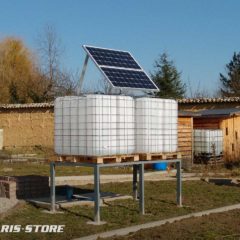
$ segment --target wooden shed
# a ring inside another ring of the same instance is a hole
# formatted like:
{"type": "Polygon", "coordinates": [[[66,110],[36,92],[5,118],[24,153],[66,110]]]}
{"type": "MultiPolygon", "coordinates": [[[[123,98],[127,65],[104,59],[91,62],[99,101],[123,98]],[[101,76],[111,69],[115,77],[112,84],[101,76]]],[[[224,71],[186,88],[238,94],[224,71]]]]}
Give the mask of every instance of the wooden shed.
{"type": "Polygon", "coordinates": [[[186,111],[196,114],[193,117],[193,128],[214,129],[222,129],[224,138],[224,159],[227,161],[236,162],[240,162],[240,101],[240,97],[227,97],[223,98],[202,98],[182,99],[178,100],[179,111],[186,111]]]}
{"type": "Polygon", "coordinates": [[[227,109],[222,109],[204,110],[197,113],[200,115],[193,117],[193,129],[199,128],[204,129],[223,129],[223,152],[224,160],[230,162],[240,162],[240,109],[236,108],[229,108],[227,109]]]}

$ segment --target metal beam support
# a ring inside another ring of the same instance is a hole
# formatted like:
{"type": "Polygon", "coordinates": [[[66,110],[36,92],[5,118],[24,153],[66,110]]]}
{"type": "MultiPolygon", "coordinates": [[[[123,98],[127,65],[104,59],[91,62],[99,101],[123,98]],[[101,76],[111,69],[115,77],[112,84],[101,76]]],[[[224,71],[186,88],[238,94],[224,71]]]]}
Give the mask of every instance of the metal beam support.
{"type": "Polygon", "coordinates": [[[82,87],[85,74],[86,71],[89,58],[89,57],[90,56],[86,55],[82,71],[80,76],[79,85],[77,89],[77,94],[79,95],[82,91],[82,87]]]}
{"type": "Polygon", "coordinates": [[[139,206],[140,212],[143,216],[145,214],[145,210],[144,197],[144,163],[141,163],[139,166],[139,187],[140,185],[139,192],[139,206]]]}
{"type": "Polygon", "coordinates": [[[137,187],[138,181],[138,165],[133,165],[133,199],[136,200],[138,199],[138,193],[137,189],[138,191],[138,185],[137,187]]]}
{"type": "Polygon", "coordinates": [[[100,175],[99,166],[96,164],[94,167],[94,202],[95,200],[94,209],[94,220],[96,224],[100,224],[100,175]]]}
{"type": "MultiPolygon", "coordinates": [[[[143,163],[146,164],[152,164],[156,163],[163,162],[163,160],[149,160],[147,161],[138,161],[130,162],[112,163],[107,163],[98,164],[99,168],[115,167],[124,166],[128,166],[139,165],[143,163]]],[[[56,165],[63,166],[80,166],[93,167],[97,164],[94,163],[78,162],[55,162],[56,165]]],[[[170,159],[172,160],[167,160],[168,163],[175,163],[179,161],[179,159],[170,159]]]]}
{"type": "MultiPolygon", "coordinates": [[[[55,212],[55,206],[56,202],[55,197],[55,168],[57,165],[62,166],[85,166],[94,168],[94,223],[97,225],[104,223],[100,221],[100,199],[101,201],[100,194],[100,168],[110,167],[127,166],[133,166],[133,197],[137,197],[138,193],[138,173],[139,175],[139,209],[141,214],[145,214],[144,188],[144,168],[145,164],[162,162],[162,160],[154,160],[150,161],[145,161],[129,162],[115,163],[105,164],[83,163],[57,162],[50,162],[50,187],[51,191],[50,195],[51,201],[51,211],[55,212]]],[[[178,206],[182,206],[182,189],[181,166],[181,160],[177,159],[170,160],[166,160],[170,163],[176,163],[177,173],[177,202],[178,206]]]]}
{"type": "Polygon", "coordinates": [[[52,162],[50,164],[50,191],[51,207],[51,211],[54,212],[55,212],[56,209],[55,208],[56,201],[55,196],[55,164],[56,163],[52,162]]]}
{"type": "Polygon", "coordinates": [[[177,161],[179,162],[176,162],[177,170],[177,205],[180,207],[182,207],[182,186],[181,171],[181,161],[177,161]]]}

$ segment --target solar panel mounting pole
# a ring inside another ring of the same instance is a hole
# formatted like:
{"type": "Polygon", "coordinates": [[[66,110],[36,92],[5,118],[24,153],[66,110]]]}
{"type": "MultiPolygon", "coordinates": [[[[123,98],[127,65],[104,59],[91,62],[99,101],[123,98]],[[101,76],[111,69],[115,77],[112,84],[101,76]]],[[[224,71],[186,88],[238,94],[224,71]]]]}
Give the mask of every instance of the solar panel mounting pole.
{"type": "Polygon", "coordinates": [[[88,53],[85,58],[85,59],[82,71],[80,77],[79,84],[77,92],[78,96],[82,91],[82,87],[85,74],[89,58],[89,57],[88,53]]]}

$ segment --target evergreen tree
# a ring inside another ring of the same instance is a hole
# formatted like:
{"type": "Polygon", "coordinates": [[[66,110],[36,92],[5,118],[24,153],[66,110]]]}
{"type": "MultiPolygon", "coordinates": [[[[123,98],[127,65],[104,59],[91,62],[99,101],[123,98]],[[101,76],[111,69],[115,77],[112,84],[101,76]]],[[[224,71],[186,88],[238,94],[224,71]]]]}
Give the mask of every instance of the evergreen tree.
{"type": "Polygon", "coordinates": [[[181,77],[181,73],[177,71],[177,69],[173,62],[168,59],[168,55],[165,53],[159,56],[161,57],[155,61],[154,69],[155,67],[155,69],[151,76],[153,80],[158,87],[160,91],[156,93],[156,96],[163,98],[183,98],[185,94],[186,90],[186,85],[182,82],[181,77]]]}
{"type": "Polygon", "coordinates": [[[220,78],[221,86],[220,90],[223,97],[229,97],[240,96],[240,52],[238,53],[234,52],[234,54],[231,61],[226,66],[226,76],[220,73],[220,78]]]}

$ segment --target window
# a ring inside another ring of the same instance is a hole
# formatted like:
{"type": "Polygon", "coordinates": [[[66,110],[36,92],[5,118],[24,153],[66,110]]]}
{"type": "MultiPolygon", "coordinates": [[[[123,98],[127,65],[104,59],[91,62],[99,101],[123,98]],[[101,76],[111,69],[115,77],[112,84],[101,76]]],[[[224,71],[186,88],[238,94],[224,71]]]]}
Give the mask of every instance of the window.
{"type": "Polygon", "coordinates": [[[226,127],[226,137],[228,134],[228,127],[226,127]]]}

